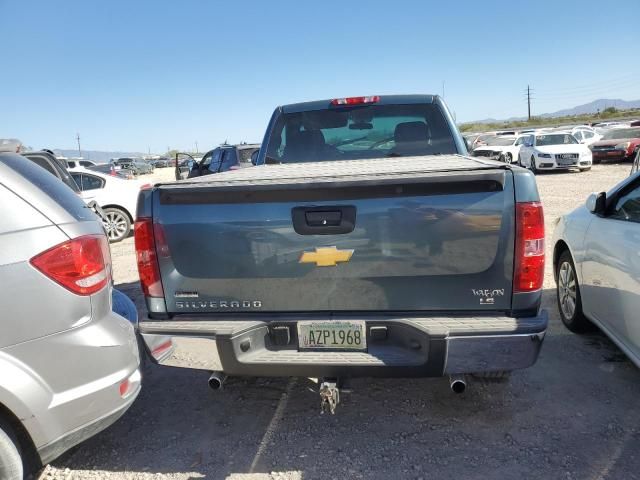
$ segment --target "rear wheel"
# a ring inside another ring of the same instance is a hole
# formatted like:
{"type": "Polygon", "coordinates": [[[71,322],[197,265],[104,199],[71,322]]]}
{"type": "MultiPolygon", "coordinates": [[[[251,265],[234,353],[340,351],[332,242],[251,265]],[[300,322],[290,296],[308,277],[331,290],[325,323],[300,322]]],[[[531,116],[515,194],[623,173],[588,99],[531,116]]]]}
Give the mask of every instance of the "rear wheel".
{"type": "Polygon", "coordinates": [[[103,210],[105,217],[103,221],[109,240],[112,243],[119,242],[128,236],[131,229],[131,222],[126,212],[116,207],[110,207],[103,210]]]}
{"type": "Polygon", "coordinates": [[[7,480],[21,480],[23,477],[23,465],[19,449],[18,444],[12,431],[9,427],[0,421],[0,479],[7,480]]]}
{"type": "Polygon", "coordinates": [[[586,318],[583,314],[581,300],[581,296],[574,263],[569,251],[565,250],[560,256],[557,267],[556,281],[557,287],[557,300],[560,316],[563,323],[570,331],[577,333],[582,333],[593,329],[593,325],[586,318]]]}

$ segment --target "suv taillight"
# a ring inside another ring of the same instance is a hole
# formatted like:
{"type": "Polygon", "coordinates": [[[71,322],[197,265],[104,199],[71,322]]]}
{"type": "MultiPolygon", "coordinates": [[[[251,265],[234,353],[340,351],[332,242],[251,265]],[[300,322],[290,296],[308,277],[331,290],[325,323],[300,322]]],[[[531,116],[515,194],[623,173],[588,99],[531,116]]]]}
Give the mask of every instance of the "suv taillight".
{"type": "Polygon", "coordinates": [[[104,235],[89,235],[76,238],[57,245],[34,257],[29,261],[33,266],[49,278],[75,294],[86,296],[97,292],[106,286],[111,281],[111,261],[108,241],[104,235]]]}
{"type": "Polygon", "coordinates": [[[156,251],[156,241],[152,219],[143,217],[136,220],[134,228],[135,245],[138,269],[142,289],[145,296],[150,297],[164,297],[156,251]]]}
{"type": "Polygon", "coordinates": [[[524,203],[516,203],[516,230],[515,253],[514,292],[529,292],[541,289],[543,284],[545,259],[544,226],[544,218],[542,205],[538,202],[528,202],[524,203]]]}

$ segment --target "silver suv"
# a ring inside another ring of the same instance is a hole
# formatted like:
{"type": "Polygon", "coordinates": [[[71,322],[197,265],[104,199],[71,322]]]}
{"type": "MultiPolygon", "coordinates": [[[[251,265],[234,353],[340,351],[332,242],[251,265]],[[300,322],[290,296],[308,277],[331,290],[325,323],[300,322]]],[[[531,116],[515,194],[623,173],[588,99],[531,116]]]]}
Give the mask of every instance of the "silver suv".
{"type": "Polygon", "coordinates": [[[112,311],[111,261],[108,242],[100,221],[73,191],[45,170],[16,154],[0,153],[0,371],[0,478],[13,480],[28,475],[29,471],[52,460],[68,449],[112,424],[128,409],[140,391],[139,353],[132,323],[112,311]]]}

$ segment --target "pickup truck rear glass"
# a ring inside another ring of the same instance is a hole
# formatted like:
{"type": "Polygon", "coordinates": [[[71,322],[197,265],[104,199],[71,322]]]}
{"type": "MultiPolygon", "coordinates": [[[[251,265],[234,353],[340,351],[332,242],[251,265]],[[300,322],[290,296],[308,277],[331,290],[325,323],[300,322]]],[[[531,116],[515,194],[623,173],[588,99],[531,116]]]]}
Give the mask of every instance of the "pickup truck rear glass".
{"type": "Polygon", "coordinates": [[[268,143],[267,154],[267,163],[290,163],[389,157],[395,157],[450,154],[458,153],[453,135],[439,107],[434,104],[400,104],[398,105],[363,105],[348,107],[330,107],[325,110],[316,110],[282,114],[276,122],[268,143]]]}

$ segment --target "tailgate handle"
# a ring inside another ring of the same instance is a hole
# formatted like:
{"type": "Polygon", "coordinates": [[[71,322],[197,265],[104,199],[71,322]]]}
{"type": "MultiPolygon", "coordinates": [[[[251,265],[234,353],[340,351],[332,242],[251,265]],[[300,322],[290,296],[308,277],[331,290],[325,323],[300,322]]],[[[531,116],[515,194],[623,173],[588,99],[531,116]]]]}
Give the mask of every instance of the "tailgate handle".
{"type": "Polygon", "coordinates": [[[356,212],[356,206],[323,206],[319,207],[294,207],[292,210],[292,219],[294,230],[301,235],[321,235],[344,234],[352,232],[355,228],[356,212]]]}

